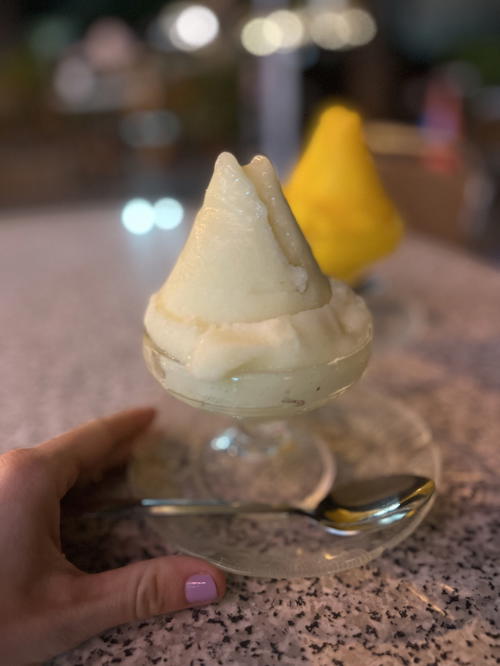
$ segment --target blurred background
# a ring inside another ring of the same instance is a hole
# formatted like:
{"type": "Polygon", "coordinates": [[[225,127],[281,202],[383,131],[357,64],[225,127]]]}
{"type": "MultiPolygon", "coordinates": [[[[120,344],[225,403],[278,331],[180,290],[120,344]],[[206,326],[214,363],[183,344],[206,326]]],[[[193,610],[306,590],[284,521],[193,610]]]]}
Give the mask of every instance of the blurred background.
{"type": "Polygon", "coordinates": [[[184,206],[199,203],[218,152],[231,149],[242,162],[258,151],[270,155],[285,180],[319,107],[337,100],[359,109],[366,121],[366,136],[384,181],[409,226],[500,263],[500,14],[497,0],[362,0],[303,0],[297,3],[280,0],[205,0],[201,3],[149,0],[2,0],[0,7],[0,207],[2,218],[19,209],[103,203],[120,203],[123,223],[134,233],[143,233],[154,223],[169,229],[182,223],[184,206]]]}

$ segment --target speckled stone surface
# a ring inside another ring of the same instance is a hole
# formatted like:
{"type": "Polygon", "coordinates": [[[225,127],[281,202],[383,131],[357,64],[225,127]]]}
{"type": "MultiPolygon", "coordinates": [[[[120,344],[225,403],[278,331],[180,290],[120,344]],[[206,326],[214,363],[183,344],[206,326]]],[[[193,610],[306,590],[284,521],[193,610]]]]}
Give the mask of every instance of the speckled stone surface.
{"type": "MultiPolygon", "coordinates": [[[[427,421],[441,447],[444,462],[442,491],[427,521],[401,545],[363,568],[322,579],[268,580],[230,576],[227,596],[219,604],[113,629],[52,660],[53,666],[172,664],[189,666],[298,664],[362,666],[454,664],[472,666],[500,663],[500,498],[498,474],[500,467],[500,273],[466,256],[419,239],[409,239],[378,271],[393,297],[415,304],[423,316],[404,341],[380,346],[369,371],[370,379],[388,394],[400,397],[427,421]]],[[[143,365],[139,345],[142,313],[147,295],[160,284],[187,231],[155,232],[145,237],[131,237],[119,225],[117,211],[90,211],[0,219],[1,343],[2,380],[0,384],[2,448],[31,445],[89,418],[129,405],[160,401],[161,395],[143,365]]],[[[128,520],[85,522],[66,536],[68,556],[86,571],[97,571],[167,551],[145,524],[128,520]]]]}

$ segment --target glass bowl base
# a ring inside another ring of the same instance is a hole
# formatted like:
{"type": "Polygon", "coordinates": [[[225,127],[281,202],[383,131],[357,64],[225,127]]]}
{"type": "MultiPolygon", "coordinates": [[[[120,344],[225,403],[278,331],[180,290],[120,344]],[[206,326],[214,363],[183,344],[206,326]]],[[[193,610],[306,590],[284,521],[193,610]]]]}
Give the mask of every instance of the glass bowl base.
{"type": "Polygon", "coordinates": [[[198,479],[198,486],[200,493],[222,500],[251,502],[288,503],[305,508],[314,507],[326,494],[333,484],[335,473],[334,459],[326,441],[317,433],[311,433],[307,428],[307,421],[298,417],[287,421],[253,422],[235,423],[217,434],[209,441],[201,445],[194,466],[198,479]]]}

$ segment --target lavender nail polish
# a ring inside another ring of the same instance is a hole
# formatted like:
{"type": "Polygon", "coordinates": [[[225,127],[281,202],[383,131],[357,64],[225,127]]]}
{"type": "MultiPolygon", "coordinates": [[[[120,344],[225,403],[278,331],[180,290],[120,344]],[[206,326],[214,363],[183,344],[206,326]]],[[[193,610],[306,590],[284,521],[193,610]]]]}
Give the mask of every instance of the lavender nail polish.
{"type": "Polygon", "coordinates": [[[195,574],[188,578],[185,583],[185,596],[188,603],[208,603],[216,600],[218,596],[218,593],[216,585],[212,577],[208,574],[195,574]]]}

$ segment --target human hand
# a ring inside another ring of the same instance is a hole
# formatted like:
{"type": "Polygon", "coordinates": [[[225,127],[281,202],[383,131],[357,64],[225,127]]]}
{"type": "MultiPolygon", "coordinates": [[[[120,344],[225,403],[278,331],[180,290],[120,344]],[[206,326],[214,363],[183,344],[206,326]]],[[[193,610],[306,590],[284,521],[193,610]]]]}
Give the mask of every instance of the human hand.
{"type": "Polygon", "coordinates": [[[97,574],[84,573],[68,561],[61,550],[60,529],[60,501],[77,482],[87,482],[100,477],[106,470],[124,463],[133,445],[134,438],[150,424],[154,415],[153,409],[135,409],[94,421],[59,436],[31,449],[17,449],[0,456],[0,643],[1,664],[16,666],[45,660],[74,646],[94,635],[116,625],[214,601],[225,593],[225,576],[212,565],[193,557],[183,556],[160,557],[97,574]]]}

